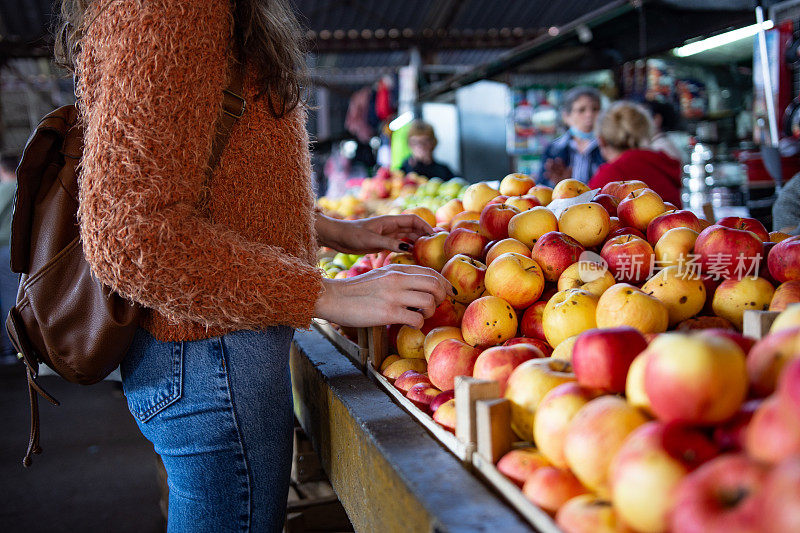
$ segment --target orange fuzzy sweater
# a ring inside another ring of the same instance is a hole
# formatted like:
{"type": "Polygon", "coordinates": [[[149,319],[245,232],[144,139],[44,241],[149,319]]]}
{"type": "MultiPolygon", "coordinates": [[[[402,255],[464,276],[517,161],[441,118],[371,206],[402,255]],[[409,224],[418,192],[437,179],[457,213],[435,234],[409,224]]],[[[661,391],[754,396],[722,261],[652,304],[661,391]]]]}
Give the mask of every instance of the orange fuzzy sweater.
{"type": "Polygon", "coordinates": [[[272,117],[265,98],[256,100],[252,72],[245,76],[246,115],[237,122],[210,182],[209,218],[198,210],[224,87],[228,85],[227,58],[233,23],[228,0],[105,0],[94,3],[78,60],[80,109],[86,130],[80,187],[80,222],[85,254],[97,277],[121,294],[153,310],[142,325],[160,340],[194,340],[241,329],[258,329],[275,324],[307,328],[321,288],[321,273],[314,265],[315,240],[310,163],[304,111],[299,108],[279,120],[272,117]]]}

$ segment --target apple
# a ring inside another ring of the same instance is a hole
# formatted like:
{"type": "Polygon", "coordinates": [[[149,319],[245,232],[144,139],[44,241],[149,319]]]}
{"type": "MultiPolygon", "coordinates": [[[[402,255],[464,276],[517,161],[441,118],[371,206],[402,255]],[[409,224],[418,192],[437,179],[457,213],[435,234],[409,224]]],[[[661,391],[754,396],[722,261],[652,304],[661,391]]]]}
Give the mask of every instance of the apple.
{"type": "Polygon", "coordinates": [[[536,196],[526,194],[521,196],[512,196],[508,198],[505,202],[506,205],[512,206],[516,208],[521,212],[531,209],[534,207],[541,206],[542,204],[536,196]]]}
{"type": "Polygon", "coordinates": [[[438,327],[447,326],[460,327],[461,322],[466,306],[460,303],[450,296],[447,296],[437,307],[429,318],[425,319],[421,329],[422,333],[426,335],[433,329],[438,327]]]}
{"type": "Polygon", "coordinates": [[[715,314],[728,320],[740,330],[742,329],[744,312],[748,310],[768,310],[775,289],[771,283],[761,277],[744,277],[740,279],[733,278],[724,280],[717,288],[713,296],[712,305],[715,314]]]}
{"type": "Polygon", "coordinates": [[[541,235],[532,248],[531,256],[542,268],[545,280],[549,282],[557,282],[564,271],[571,265],[577,262],[585,249],[576,239],[564,233],[556,231],[550,231],[541,235]]]}
{"type": "Polygon", "coordinates": [[[573,335],[560,342],[553,350],[551,358],[566,361],[571,363],[573,353],[574,345],[577,339],[578,335],[573,335]]]}
{"type": "Polygon", "coordinates": [[[594,329],[585,331],[579,335],[573,348],[572,361],[574,373],[579,384],[585,387],[597,389],[610,393],[621,393],[625,391],[626,380],[629,368],[636,356],[647,348],[648,344],[643,335],[636,329],[626,326],[606,329],[594,329]]]}
{"type": "Polygon", "coordinates": [[[470,303],[465,312],[462,322],[462,335],[466,342],[473,346],[487,347],[500,344],[515,336],[518,326],[518,321],[516,313],[510,304],[503,299],[495,296],[484,296],[470,303]]]}
{"type": "Polygon", "coordinates": [[[590,261],[579,261],[569,266],[561,275],[558,280],[558,290],[561,291],[575,288],[585,290],[599,298],[605,291],[616,283],[612,275],[605,266],[599,263],[590,261]]]}
{"type": "Polygon", "coordinates": [[[599,395],[599,391],[586,388],[575,382],[566,382],[555,387],[545,394],[536,408],[533,423],[533,433],[534,441],[540,452],[555,466],[559,468],[568,468],[564,452],[564,442],[570,423],[577,412],[586,404],[599,395]]]}
{"type": "Polygon", "coordinates": [[[484,230],[484,234],[493,240],[499,240],[508,238],[508,228],[509,222],[515,215],[520,214],[520,210],[513,206],[504,204],[488,204],[482,211],[480,217],[480,223],[484,230]]]}
{"type": "Polygon", "coordinates": [[[778,231],[774,231],[769,233],[769,241],[772,242],[777,243],[789,238],[792,236],[783,232],[778,231]]]}
{"type": "Polygon", "coordinates": [[[656,217],[667,211],[663,201],[659,195],[650,189],[640,189],[632,192],[627,195],[620,201],[617,211],[619,217],[622,223],[637,229],[645,233],[649,223],[656,217]]]}
{"type": "Polygon", "coordinates": [[[414,385],[407,391],[406,396],[414,405],[426,413],[432,412],[430,405],[435,397],[439,395],[442,391],[434,387],[429,383],[419,383],[414,385]]]}
{"type": "Polygon", "coordinates": [[[769,311],[783,311],[791,304],[800,303],[800,280],[791,280],[781,284],[776,288],[769,306],[769,311]]]}
{"type": "Polygon", "coordinates": [[[713,434],[713,440],[720,450],[727,452],[739,452],[744,449],[747,429],[757,408],[762,404],[763,400],[759,399],[753,399],[744,403],[734,416],[721,425],[715,426],[713,434]]]}
{"type": "Polygon", "coordinates": [[[663,233],[656,243],[654,249],[655,257],[658,265],[663,267],[672,266],[678,266],[686,270],[690,270],[689,261],[690,263],[693,249],[699,233],[692,229],[686,228],[672,228],[663,233]]]}
{"type": "Polygon", "coordinates": [[[628,226],[624,226],[611,231],[607,236],[607,242],[614,238],[622,236],[634,236],[644,240],[646,235],[637,229],[628,226]]]}
{"type": "Polygon", "coordinates": [[[523,336],[546,340],[542,321],[542,317],[544,310],[547,305],[547,301],[538,301],[525,310],[520,320],[520,331],[523,336]]]}
{"type": "Polygon", "coordinates": [[[485,183],[477,183],[468,186],[464,192],[462,202],[466,210],[472,211],[480,213],[487,203],[495,197],[500,195],[500,192],[494,189],[485,183]]]}
{"type": "Polygon", "coordinates": [[[403,324],[398,333],[397,342],[398,351],[401,358],[418,359],[424,359],[424,355],[423,346],[425,338],[425,334],[420,330],[403,324]]]}
{"type": "Polygon", "coordinates": [[[775,391],[779,377],[788,363],[793,360],[800,358],[800,326],[771,333],[756,343],[749,352],[747,358],[747,369],[752,392],[756,397],[765,397],[775,391]]]}
{"type": "Polygon", "coordinates": [[[606,241],[601,250],[600,255],[606,261],[615,280],[637,284],[644,282],[651,274],[655,259],[655,254],[649,243],[642,238],[632,235],[621,235],[606,241]]]}
{"type": "Polygon", "coordinates": [[[575,377],[571,370],[570,363],[549,358],[527,360],[516,367],[508,378],[505,396],[511,403],[511,427],[518,437],[526,441],[531,441],[533,437],[534,416],[538,405],[547,393],[560,384],[574,381],[575,377]]]}
{"type": "Polygon", "coordinates": [[[497,470],[518,486],[522,487],[526,479],[538,469],[549,465],[548,461],[533,447],[513,449],[502,456],[497,463],[497,470]]]}
{"type": "Polygon", "coordinates": [[[527,193],[535,184],[534,179],[527,175],[519,173],[512,173],[504,177],[500,182],[499,191],[501,195],[518,196],[527,193]]]}
{"type": "Polygon", "coordinates": [[[587,291],[579,289],[569,289],[555,294],[548,302],[542,314],[542,323],[546,339],[550,345],[555,347],[566,338],[596,327],[596,310],[598,303],[597,297],[587,291]]]}
{"type": "Polygon", "coordinates": [[[761,494],[765,480],[765,470],[742,454],[726,454],[713,459],[685,477],[676,488],[674,496],[674,504],[669,518],[670,531],[685,533],[712,533],[753,532],[762,531],[761,524],[764,519],[762,513],[761,494]]]}
{"type": "Polygon", "coordinates": [[[387,255],[384,265],[398,264],[415,265],[416,263],[412,254],[410,253],[404,253],[392,252],[387,255]]]}
{"type": "Polygon", "coordinates": [[[450,223],[451,229],[458,223],[461,222],[470,221],[479,222],[480,218],[480,212],[470,211],[463,211],[458,213],[452,218],[450,223]]]}
{"type": "Polygon", "coordinates": [[[556,184],[552,193],[552,200],[570,198],[576,197],[590,190],[588,186],[579,180],[573,179],[564,179],[556,184]]]}
{"type": "Polygon", "coordinates": [[[765,533],[783,533],[800,531],[800,457],[791,457],[781,462],[768,474],[763,487],[763,516],[768,518],[763,524],[765,533]]]}
{"type": "Polygon", "coordinates": [[[800,280],[800,236],[795,236],[781,241],[771,249],[767,260],[770,274],[777,282],[781,283],[792,280],[800,280]]]}
{"type": "Polygon", "coordinates": [[[800,304],[790,304],[785,310],[781,311],[775,319],[770,329],[770,333],[774,333],[786,329],[791,329],[800,326],[800,304]]]}
{"type": "Polygon", "coordinates": [[[678,266],[670,266],[661,270],[642,285],[642,291],[657,298],[667,308],[669,319],[669,326],[673,327],[679,323],[698,314],[704,307],[706,300],[706,290],[703,281],[698,277],[693,276],[678,266]]]}
{"type": "Polygon", "coordinates": [[[568,427],[564,442],[564,452],[567,463],[574,474],[584,485],[602,497],[607,497],[611,495],[608,473],[609,465],[626,438],[634,429],[647,422],[647,418],[637,409],[629,404],[622,398],[614,396],[602,396],[591,400],[578,410],[568,427]]]}
{"type": "Polygon", "coordinates": [[[485,237],[484,230],[481,226],[478,220],[460,220],[451,224],[451,231],[458,229],[468,230],[479,234],[485,237]]]}
{"type": "Polygon", "coordinates": [[[431,329],[425,337],[423,345],[423,353],[426,361],[428,361],[433,350],[441,341],[448,339],[456,339],[464,343],[460,327],[448,326],[442,326],[431,329]]]}
{"type": "Polygon", "coordinates": [[[645,390],[644,383],[646,363],[646,351],[643,352],[634,359],[629,368],[626,380],[625,395],[629,404],[638,408],[649,415],[653,415],[650,407],[650,403],[645,390]]]}
{"type": "Polygon", "coordinates": [[[422,206],[416,206],[404,210],[402,213],[407,214],[417,215],[432,227],[436,226],[437,222],[435,214],[431,210],[426,207],[422,206]]]}
{"type": "Polygon", "coordinates": [[[718,225],[713,225],[701,231],[695,243],[694,252],[698,257],[704,273],[713,275],[718,278],[743,277],[748,274],[752,275],[758,273],[758,267],[763,249],[762,241],[754,234],[748,231],[729,228],[718,225]]]}
{"type": "Polygon", "coordinates": [[[477,259],[481,258],[484,246],[488,243],[488,239],[483,235],[475,231],[461,227],[457,227],[451,231],[444,241],[444,254],[448,260],[459,253],[477,259]]]}
{"type": "Polygon", "coordinates": [[[508,224],[508,235],[524,244],[529,248],[533,247],[534,243],[543,235],[549,232],[558,230],[558,222],[556,217],[550,209],[540,206],[522,212],[512,217],[508,224]]]}
{"type": "MultiPolygon", "coordinates": [[[[624,227],[624,226],[621,222],[618,217],[614,216],[610,216],[610,228],[609,235],[613,232],[624,227]]],[[[611,237],[606,237],[609,238],[611,237]]]]}
{"type": "Polygon", "coordinates": [[[382,374],[384,370],[390,365],[396,361],[401,360],[400,356],[396,354],[392,354],[392,355],[387,356],[381,364],[380,367],[380,371],[382,374]]]}
{"type": "Polygon", "coordinates": [[[437,209],[435,214],[436,220],[436,225],[444,228],[448,228],[454,216],[463,211],[464,211],[463,203],[458,199],[452,199],[437,209]]]}
{"type": "Polygon", "coordinates": [[[570,471],[548,466],[537,468],[526,480],[522,489],[524,496],[535,505],[552,514],[556,513],[565,503],[575,497],[589,493],[588,491],[570,471]]]}
{"type": "Polygon", "coordinates": [[[648,225],[646,230],[647,240],[654,246],[668,230],[680,228],[693,230],[697,235],[702,229],[698,217],[692,212],[688,210],[678,210],[676,211],[669,211],[656,216],[648,225]]]}
{"type": "Polygon", "coordinates": [[[534,259],[516,253],[505,253],[495,259],[493,263],[488,266],[485,277],[485,287],[491,295],[499,297],[505,300],[517,309],[525,309],[538,300],[544,288],[545,280],[541,269],[534,259]]]}
{"type": "Polygon", "coordinates": [[[508,378],[514,369],[522,363],[530,359],[543,358],[544,354],[535,346],[528,344],[518,344],[510,346],[496,346],[483,351],[476,360],[473,371],[473,377],[480,379],[495,381],[499,383],[501,395],[505,393],[508,378]]]}
{"type": "Polygon", "coordinates": [[[647,359],[645,370],[645,389],[653,412],[658,419],[667,422],[679,422],[702,425],[722,423],[738,411],[746,396],[748,384],[745,354],[735,342],[727,338],[681,333],[662,334],[650,344],[645,352],[647,359]]]}
{"type": "Polygon", "coordinates": [[[722,317],[710,316],[699,316],[685,320],[678,324],[675,330],[678,331],[689,331],[711,329],[726,329],[735,331],[735,326],[730,322],[722,317]]]}
{"type": "Polygon", "coordinates": [[[617,209],[619,202],[617,198],[608,194],[597,194],[591,201],[601,205],[606,210],[610,217],[617,217],[617,209]]]}
{"type": "Polygon", "coordinates": [[[434,411],[433,420],[452,433],[455,433],[456,423],[456,417],[455,400],[453,399],[449,399],[442,404],[434,411]]]}
{"type": "Polygon", "coordinates": [[[481,295],[485,289],[484,279],[485,279],[486,266],[478,260],[469,257],[463,254],[457,254],[447,261],[442,269],[441,274],[452,284],[454,295],[454,299],[458,302],[464,304],[469,304],[481,295]]]}
{"type": "Polygon", "coordinates": [[[622,201],[627,195],[636,190],[647,188],[647,184],[639,180],[625,180],[621,181],[610,182],[603,186],[599,192],[599,194],[608,194],[622,201]]]}
{"type": "Polygon", "coordinates": [[[765,399],[756,410],[745,434],[745,450],[750,457],[765,464],[774,464],[792,456],[800,455],[800,414],[786,409],[779,395],[773,395],[765,399]]]}
{"type": "Polygon", "coordinates": [[[431,412],[435,413],[441,405],[445,403],[450,400],[454,400],[455,395],[453,390],[448,390],[442,392],[435,397],[431,402],[430,407],[431,412]]]}
{"type": "Polygon", "coordinates": [[[607,211],[600,205],[592,202],[571,205],[563,210],[558,218],[559,231],[572,237],[585,247],[590,248],[603,243],[610,230],[610,218],[607,211]]]}
{"type": "Polygon", "coordinates": [[[786,367],[780,377],[778,387],[778,393],[781,402],[784,409],[800,422],[800,358],[795,358],[786,365],[786,367]]]}
{"type": "Polygon", "coordinates": [[[488,267],[499,255],[511,252],[530,257],[530,250],[524,243],[512,238],[507,238],[496,242],[489,247],[485,256],[486,260],[485,262],[488,267]]]}
{"type": "Polygon", "coordinates": [[[446,232],[440,232],[427,236],[422,236],[418,238],[414,245],[413,254],[415,261],[419,265],[432,268],[440,272],[447,259],[444,248],[445,242],[450,233],[446,232]]]}
{"type": "Polygon", "coordinates": [[[404,373],[395,380],[394,386],[404,393],[407,393],[413,385],[422,384],[431,385],[429,378],[425,375],[413,370],[411,370],[404,373]]]}
{"type": "Polygon", "coordinates": [[[552,201],[552,197],[553,189],[550,187],[542,185],[535,185],[528,190],[527,194],[535,197],[538,199],[542,206],[546,206],[552,201]]]}
{"type": "Polygon", "coordinates": [[[515,337],[505,342],[502,346],[513,346],[523,344],[529,344],[539,349],[542,353],[544,357],[548,357],[552,354],[553,348],[545,341],[537,338],[521,337],[515,337]]]}
{"type": "Polygon", "coordinates": [[[727,338],[733,341],[742,349],[743,353],[747,356],[752,348],[756,344],[756,340],[750,337],[745,336],[737,331],[731,329],[707,328],[699,331],[697,335],[704,336],[718,336],[727,338]]]}
{"type": "Polygon", "coordinates": [[[434,348],[428,362],[428,376],[432,384],[441,390],[454,389],[454,381],[456,376],[471,376],[475,362],[482,351],[456,339],[444,339],[434,348]]]}
{"type": "Polygon", "coordinates": [[[509,196],[500,194],[489,201],[486,205],[499,204],[505,204],[505,203],[509,198],[509,196]]]}
{"type": "Polygon", "coordinates": [[[666,331],[669,323],[669,314],[665,305],[658,299],[627,283],[618,283],[605,291],[598,301],[596,311],[596,319],[597,327],[608,328],[623,326],[629,326],[637,329],[642,333],[660,333],[666,331]]]}
{"type": "Polygon", "coordinates": [[[421,373],[427,372],[427,365],[425,359],[407,359],[399,358],[399,359],[390,364],[382,371],[382,375],[388,379],[392,383],[400,376],[404,373],[411,370],[421,373]]]}
{"type": "Polygon", "coordinates": [[[770,236],[763,224],[755,218],[746,218],[730,216],[716,221],[716,224],[726,227],[742,230],[750,231],[756,235],[761,241],[770,241],[770,236]]]}
{"type": "Polygon", "coordinates": [[[688,473],[717,454],[717,449],[704,434],[695,429],[672,426],[658,422],[648,422],[632,431],[612,460],[609,471],[613,506],[624,522],[638,531],[667,531],[669,527],[669,514],[674,506],[675,490],[688,473]]]}
{"type": "Polygon", "coordinates": [[[595,495],[585,494],[571,499],[562,505],[556,515],[556,523],[559,528],[566,533],[632,533],[633,531],[622,523],[615,513],[610,502],[599,498],[595,495]]]}

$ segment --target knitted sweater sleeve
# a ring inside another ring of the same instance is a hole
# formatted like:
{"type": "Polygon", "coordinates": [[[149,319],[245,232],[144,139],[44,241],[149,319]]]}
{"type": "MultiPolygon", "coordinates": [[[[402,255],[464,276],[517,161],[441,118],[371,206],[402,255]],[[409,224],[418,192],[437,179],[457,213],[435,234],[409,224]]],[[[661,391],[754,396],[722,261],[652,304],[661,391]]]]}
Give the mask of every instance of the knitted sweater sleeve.
{"type": "Polygon", "coordinates": [[[252,242],[199,216],[196,209],[201,196],[226,77],[226,57],[231,28],[228,1],[197,0],[118,0],[101,3],[85,34],[79,59],[81,109],[85,127],[85,145],[81,171],[79,220],[85,255],[96,277],[122,295],[178,321],[190,320],[211,327],[258,328],[278,324],[307,328],[322,287],[320,273],[306,258],[294,257],[278,247],[252,242]]]}

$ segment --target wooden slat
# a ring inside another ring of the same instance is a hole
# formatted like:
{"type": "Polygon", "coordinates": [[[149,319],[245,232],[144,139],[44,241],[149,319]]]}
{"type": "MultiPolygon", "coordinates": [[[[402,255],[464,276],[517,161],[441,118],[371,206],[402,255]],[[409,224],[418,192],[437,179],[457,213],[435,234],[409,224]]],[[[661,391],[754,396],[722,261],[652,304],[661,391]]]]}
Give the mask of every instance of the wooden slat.
{"type": "Polygon", "coordinates": [[[487,400],[499,398],[499,385],[496,381],[481,380],[465,376],[458,376],[455,380],[456,427],[456,436],[460,441],[474,445],[477,441],[477,432],[475,414],[475,403],[479,400],[487,400]]]}
{"type": "Polygon", "coordinates": [[[386,357],[388,356],[388,333],[386,327],[382,326],[377,326],[368,329],[368,341],[369,359],[374,369],[380,369],[381,365],[386,357]]]}
{"type": "MultiPolygon", "coordinates": [[[[338,348],[359,368],[363,370],[365,365],[366,349],[361,347],[358,343],[352,341],[343,335],[338,331],[328,322],[320,319],[313,319],[312,326],[319,331],[338,348]]],[[[361,333],[359,330],[359,340],[361,337],[361,333]]]]}
{"type": "Polygon", "coordinates": [[[743,334],[756,339],[760,339],[767,335],[772,325],[779,313],[774,311],[768,311],[748,310],[744,312],[743,325],[743,334]]]}
{"type": "Polygon", "coordinates": [[[502,398],[497,399],[477,401],[475,405],[477,437],[476,451],[489,461],[494,464],[506,453],[511,450],[515,439],[511,426],[511,408],[509,400],[502,398]]]}

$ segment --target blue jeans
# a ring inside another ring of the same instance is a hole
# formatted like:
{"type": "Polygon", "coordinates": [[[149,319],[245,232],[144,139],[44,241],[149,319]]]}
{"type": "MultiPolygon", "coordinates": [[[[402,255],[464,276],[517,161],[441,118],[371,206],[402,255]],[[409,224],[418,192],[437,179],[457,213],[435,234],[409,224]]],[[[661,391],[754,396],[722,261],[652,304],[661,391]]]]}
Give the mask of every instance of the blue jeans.
{"type": "Polygon", "coordinates": [[[160,342],[140,328],[121,367],[123,385],[129,408],[145,437],[152,442],[168,473],[169,497],[168,533],[281,531],[285,515],[291,463],[293,420],[288,358],[293,329],[286,327],[273,327],[261,332],[241,331],[204,340],[181,342],[160,342]]]}

